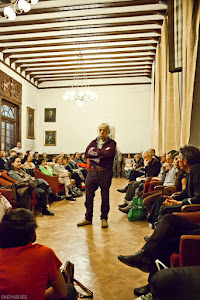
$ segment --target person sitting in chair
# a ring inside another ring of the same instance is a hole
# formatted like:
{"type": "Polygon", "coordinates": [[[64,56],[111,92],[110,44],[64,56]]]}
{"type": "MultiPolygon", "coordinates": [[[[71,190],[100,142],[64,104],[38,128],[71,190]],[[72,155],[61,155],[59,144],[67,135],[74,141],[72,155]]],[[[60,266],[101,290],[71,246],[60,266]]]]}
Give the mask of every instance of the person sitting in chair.
{"type": "Polygon", "coordinates": [[[33,300],[52,300],[56,299],[75,300],[77,299],[76,290],[72,284],[66,284],[61,272],[60,268],[62,264],[52,249],[37,243],[33,243],[36,241],[36,230],[37,226],[36,221],[33,215],[30,211],[23,208],[19,208],[9,212],[9,213],[4,216],[0,225],[0,283],[0,296],[9,295],[25,295],[26,299],[33,300]],[[47,288],[48,281],[51,287],[47,288]]]}

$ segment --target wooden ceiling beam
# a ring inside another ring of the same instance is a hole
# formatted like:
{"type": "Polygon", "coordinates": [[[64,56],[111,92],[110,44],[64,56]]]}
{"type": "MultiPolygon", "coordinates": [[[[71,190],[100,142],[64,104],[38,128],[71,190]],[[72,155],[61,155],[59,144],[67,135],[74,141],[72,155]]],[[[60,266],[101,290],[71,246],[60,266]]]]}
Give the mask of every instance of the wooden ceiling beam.
{"type": "Polygon", "coordinates": [[[125,1],[101,3],[85,4],[77,5],[73,5],[44,8],[35,8],[33,7],[28,13],[28,15],[42,14],[51,13],[65,12],[76,11],[80,10],[81,11],[96,9],[117,8],[125,7],[138,6],[148,5],[155,4],[159,4],[159,0],[149,0],[143,1],[139,0],[136,0],[132,1],[125,1]]]}
{"type": "MultiPolygon", "coordinates": [[[[146,55],[155,55],[156,50],[152,49],[153,50],[140,50],[136,51],[132,50],[128,51],[117,51],[107,52],[101,53],[103,52],[97,52],[90,54],[82,54],[82,56],[83,58],[89,55],[91,56],[104,55],[111,55],[128,54],[139,53],[137,56],[138,58],[140,55],[140,53],[145,53],[149,53],[146,55]]],[[[63,54],[65,55],[56,55],[43,56],[43,55],[35,57],[33,56],[28,56],[23,58],[21,57],[18,58],[18,60],[23,59],[35,59],[48,58],[52,58],[67,57],[67,54],[63,54]]]]}
{"type": "MultiPolygon", "coordinates": [[[[76,50],[79,51],[84,49],[86,50],[90,50],[91,48],[92,47],[87,47],[85,48],[80,46],[80,42],[69,42],[71,43],[63,42],[57,42],[59,43],[34,44],[26,45],[20,46],[22,45],[8,46],[4,47],[4,50],[9,50],[12,52],[5,52],[8,53],[12,53],[9,55],[13,55],[12,51],[15,49],[34,48],[34,50],[25,52],[24,50],[16,52],[16,54],[29,54],[43,51],[44,52],[56,52],[73,51],[69,49],[71,48],[63,49],[47,49],[37,50],[38,47],[51,47],[62,46],[77,45],[77,46],[76,50]]],[[[160,37],[158,36],[146,36],[148,37],[132,38],[120,38],[116,39],[102,40],[84,41],[84,45],[96,44],[101,43],[106,43],[104,44],[111,43],[126,42],[133,41],[131,42],[138,41],[147,41],[152,40],[157,42],[158,41],[160,37]]],[[[100,48],[102,46],[96,46],[96,48],[100,48]]],[[[116,45],[117,49],[118,45],[116,45]]],[[[131,47],[132,45],[128,46],[131,47]]]]}
{"type": "Polygon", "coordinates": [[[72,48],[67,48],[67,47],[63,49],[49,49],[37,50],[37,48],[34,52],[34,50],[30,51],[25,50],[14,52],[7,52],[5,53],[9,55],[6,57],[8,57],[12,55],[17,55],[21,54],[26,55],[26,54],[45,53],[49,53],[68,52],[77,51],[77,53],[85,51],[109,49],[115,49],[132,48],[149,47],[156,48],[157,44],[157,41],[155,41],[155,43],[150,42],[152,43],[136,44],[132,44],[116,45],[98,46],[88,47],[84,47],[76,48],[78,47],[72,48]]]}
{"type": "MultiPolygon", "coordinates": [[[[98,60],[98,63],[103,63],[104,60],[106,62],[112,59],[116,60],[113,63],[119,62],[122,62],[124,58],[125,59],[135,59],[136,57],[136,60],[131,61],[134,62],[139,62],[148,61],[152,62],[154,59],[154,55],[148,55],[148,58],[146,58],[146,56],[139,55],[141,56],[135,56],[117,57],[112,57],[112,56],[108,58],[95,58],[85,59],[91,62],[86,63],[89,64],[94,64],[96,63],[91,61],[96,60],[94,61],[98,60]]],[[[67,65],[72,65],[77,64],[77,59],[65,59],[63,60],[54,60],[46,61],[42,62],[42,65],[46,66],[46,64],[51,63],[59,63],[74,62],[74,64],[72,63],[67,65]]],[[[29,67],[28,65],[33,64],[34,65],[38,65],[38,63],[41,63],[41,59],[39,57],[38,61],[36,61],[32,62],[31,60],[27,62],[16,62],[16,68],[20,67],[24,65],[27,65],[27,67],[29,67]]],[[[17,60],[15,59],[14,59],[15,61],[17,60]]],[[[83,62],[84,64],[84,59],[83,62]]],[[[13,60],[12,62],[14,62],[13,60]]]]}
{"type": "Polygon", "coordinates": [[[60,22],[81,21],[89,20],[106,19],[121,18],[138,17],[142,16],[159,15],[164,16],[166,13],[166,9],[161,9],[163,10],[149,10],[143,11],[127,12],[119,13],[101,14],[85,16],[67,17],[53,18],[35,20],[19,21],[16,19],[14,23],[12,21],[10,22],[1,23],[1,28],[7,28],[13,26],[28,26],[42,24],[40,25],[60,22]]]}
{"type": "MultiPolygon", "coordinates": [[[[104,76],[103,80],[104,79],[120,78],[125,78],[129,77],[127,78],[136,77],[146,77],[150,75],[146,73],[143,75],[129,75],[125,76],[121,75],[117,76],[104,76]]],[[[42,79],[40,80],[36,79],[34,81],[39,83],[37,84],[41,84],[43,82],[58,81],[62,81],[62,79],[48,79],[42,80],[42,79]]],[[[102,79],[102,77],[91,77],[88,79],[102,79]]],[[[66,80],[74,80],[72,79],[67,77],[63,79],[63,81],[66,80]]],[[[71,89],[71,86],[70,87],[71,89]]]]}
{"type": "MultiPolygon", "coordinates": [[[[74,71],[74,75],[76,73],[80,73],[81,75],[81,72],[87,73],[87,70],[94,70],[94,71],[98,69],[110,69],[110,68],[114,69],[125,68],[129,67],[133,69],[136,69],[141,67],[152,68],[152,64],[147,64],[143,63],[145,64],[134,65],[124,64],[123,65],[99,66],[93,67],[95,66],[88,67],[84,67],[80,69],[77,69],[77,66],[72,67],[68,68],[66,68],[67,71],[71,70],[74,71]]],[[[26,71],[25,72],[26,75],[31,73],[34,72],[39,72],[43,70],[36,68],[38,69],[34,69],[28,70],[27,71],[23,69],[22,71],[26,71]]],[[[54,72],[59,71],[65,71],[65,69],[58,69],[56,65],[56,69],[51,69],[45,70],[49,72],[50,71],[54,72]]],[[[39,74],[41,74],[40,72],[39,74]]]]}
{"type": "MultiPolygon", "coordinates": [[[[145,64],[152,64],[153,60],[147,60],[129,61],[123,61],[124,60],[120,61],[104,62],[93,62],[83,63],[83,66],[88,65],[100,65],[101,67],[101,64],[108,64],[112,66],[119,63],[124,64],[129,64],[133,63],[138,62],[145,64]]],[[[38,67],[47,68],[47,67],[50,68],[52,67],[53,69],[55,66],[54,65],[40,65],[36,67],[34,66],[29,66],[21,67],[21,72],[26,70],[27,69],[31,68],[33,70],[38,70],[38,67]]],[[[77,64],[58,64],[60,65],[56,65],[56,67],[65,67],[69,68],[74,67],[75,70],[77,68],[77,64]]],[[[139,65],[134,65],[137,66],[139,65]]]]}
{"type": "MultiPolygon", "coordinates": [[[[74,72],[65,72],[53,73],[55,72],[49,73],[45,73],[46,71],[45,69],[44,73],[32,73],[32,71],[25,71],[25,76],[29,75],[30,74],[35,77],[56,76],[67,75],[71,75],[75,77],[81,77],[82,75],[82,73],[77,73],[76,76],[74,72]]],[[[127,73],[131,71],[135,72],[140,71],[145,72],[146,69],[149,70],[151,70],[151,66],[150,68],[146,67],[146,68],[140,68],[129,70],[131,69],[120,69],[118,72],[118,73],[123,72],[127,72],[127,73]]],[[[89,74],[93,73],[98,74],[98,73],[102,73],[102,70],[98,70],[100,71],[87,71],[85,74],[86,78],[89,74]]],[[[113,72],[113,70],[103,70],[104,73],[108,73],[113,72]]]]}
{"type": "MultiPolygon", "coordinates": [[[[140,75],[148,74],[148,75],[152,73],[150,72],[133,72],[135,73],[131,73],[121,74],[117,73],[103,74],[104,73],[97,75],[99,76],[95,75],[88,76],[88,79],[103,79],[109,76],[114,78],[116,76],[126,76],[124,77],[131,76],[136,77],[140,75]]],[[[46,77],[36,78],[33,80],[40,82],[38,81],[44,80],[42,81],[51,80],[62,80],[62,78],[65,78],[65,80],[74,80],[74,77],[72,76],[61,76],[57,77],[46,77]]],[[[34,77],[30,75],[30,77],[34,78],[34,77]]]]}
{"type": "Polygon", "coordinates": [[[11,36],[17,34],[23,35],[24,34],[43,33],[48,32],[69,30],[67,31],[73,30],[77,30],[103,28],[109,28],[127,26],[143,25],[141,26],[148,25],[157,25],[162,26],[163,20],[144,20],[142,21],[123,22],[111,23],[104,23],[87,25],[83,25],[65,26],[44,28],[28,29],[24,28],[16,30],[0,32],[0,36],[7,36],[7,35],[11,36]]]}
{"type": "MultiPolygon", "coordinates": [[[[120,35],[128,35],[137,34],[154,33],[160,35],[161,33],[161,29],[143,29],[137,30],[125,30],[121,31],[101,32],[93,32],[85,34],[59,35],[47,36],[35,37],[31,37],[21,38],[17,37],[9,39],[1,40],[1,45],[4,47],[3,45],[6,45],[8,43],[12,43],[16,42],[18,43],[25,42],[29,42],[37,40],[38,41],[46,41],[51,42],[51,40],[60,39],[84,38],[91,37],[107,36],[120,35]]],[[[20,46],[23,47],[23,45],[20,46]]]]}

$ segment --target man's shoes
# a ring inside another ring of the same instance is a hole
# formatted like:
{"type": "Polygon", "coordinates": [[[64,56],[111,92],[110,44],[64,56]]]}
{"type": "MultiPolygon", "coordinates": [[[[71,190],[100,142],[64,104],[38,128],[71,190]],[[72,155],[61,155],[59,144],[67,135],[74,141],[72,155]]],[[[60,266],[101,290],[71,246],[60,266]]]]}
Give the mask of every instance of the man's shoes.
{"type": "Polygon", "coordinates": [[[76,199],[71,196],[67,197],[66,196],[66,200],[72,201],[76,201],[76,199]]]}
{"type": "Polygon", "coordinates": [[[118,205],[118,208],[124,208],[129,204],[126,202],[122,203],[124,204],[118,205]]]}
{"type": "Polygon", "coordinates": [[[146,273],[150,273],[151,269],[151,264],[152,264],[151,260],[147,255],[145,250],[143,249],[142,249],[134,255],[126,256],[121,256],[123,255],[118,256],[118,259],[123,263],[129,266],[137,268],[146,273]]]}
{"type": "Polygon", "coordinates": [[[107,228],[108,227],[108,223],[106,219],[102,219],[101,222],[101,227],[103,228],[107,228]]]}
{"type": "Polygon", "coordinates": [[[145,243],[146,242],[148,242],[151,237],[152,236],[144,236],[145,243]]]}
{"type": "Polygon", "coordinates": [[[143,295],[145,295],[149,293],[150,291],[150,285],[149,284],[147,285],[139,288],[135,288],[134,290],[134,294],[139,297],[143,295]]]}
{"type": "Polygon", "coordinates": [[[42,211],[42,215],[54,216],[54,213],[51,212],[47,209],[43,210],[42,211]]]}
{"type": "Polygon", "coordinates": [[[85,219],[84,218],[81,222],[77,223],[77,226],[83,226],[92,224],[92,221],[89,221],[85,219]]]}
{"type": "Polygon", "coordinates": [[[117,191],[122,193],[126,193],[128,189],[128,186],[127,186],[123,189],[117,189],[117,191]]]}
{"type": "Polygon", "coordinates": [[[128,214],[128,213],[131,208],[128,204],[127,206],[123,208],[119,208],[120,211],[124,213],[128,214]]]}

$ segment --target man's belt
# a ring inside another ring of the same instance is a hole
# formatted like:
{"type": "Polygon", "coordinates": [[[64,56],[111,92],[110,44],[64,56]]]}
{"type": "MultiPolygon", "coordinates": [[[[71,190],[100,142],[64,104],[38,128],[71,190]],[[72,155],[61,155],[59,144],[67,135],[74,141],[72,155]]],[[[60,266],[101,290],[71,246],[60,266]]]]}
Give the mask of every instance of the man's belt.
{"type": "Polygon", "coordinates": [[[95,171],[105,171],[109,169],[105,168],[104,168],[97,165],[94,165],[90,167],[90,170],[95,171]]]}

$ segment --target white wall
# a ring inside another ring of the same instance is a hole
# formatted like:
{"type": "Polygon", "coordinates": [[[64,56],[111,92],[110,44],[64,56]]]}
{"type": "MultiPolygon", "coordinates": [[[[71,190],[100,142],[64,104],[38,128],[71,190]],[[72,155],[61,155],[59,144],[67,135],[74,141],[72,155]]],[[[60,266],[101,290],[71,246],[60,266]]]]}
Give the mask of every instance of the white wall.
{"type": "Polygon", "coordinates": [[[115,127],[115,139],[121,152],[125,153],[132,152],[138,152],[142,150],[150,148],[151,134],[151,115],[150,111],[151,103],[151,84],[127,86],[114,86],[96,87],[92,89],[98,94],[98,100],[94,103],[86,104],[81,107],[74,103],[69,103],[64,101],[63,96],[64,92],[69,89],[60,88],[39,90],[1,63],[0,64],[0,69],[18,81],[22,84],[22,146],[25,150],[30,149],[33,151],[46,152],[50,154],[63,152],[68,153],[77,151],[81,152],[84,151],[89,142],[97,136],[97,129],[100,123],[106,122],[115,127]],[[35,140],[27,139],[27,105],[35,110],[35,140]],[[44,146],[44,132],[50,130],[56,130],[57,134],[57,146],[44,146]],[[44,123],[44,108],[57,108],[56,123],[44,123]]]}
{"type": "Polygon", "coordinates": [[[66,89],[49,89],[39,90],[39,116],[38,116],[40,127],[38,131],[38,152],[57,153],[62,152],[69,153],[77,151],[81,152],[84,151],[89,142],[97,136],[97,128],[101,122],[106,122],[115,127],[115,139],[121,152],[125,153],[132,152],[138,152],[142,150],[150,148],[151,134],[151,115],[150,111],[151,103],[151,84],[143,84],[145,85],[97,87],[93,89],[98,95],[98,101],[94,103],[86,104],[81,107],[74,103],[70,103],[63,100],[63,95],[66,89]],[[44,134],[45,130],[56,130],[57,134],[57,146],[44,146],[44,134]],[[57,108],[56,123],[44,123],[44,108],[53,108],[57,108]]]}

